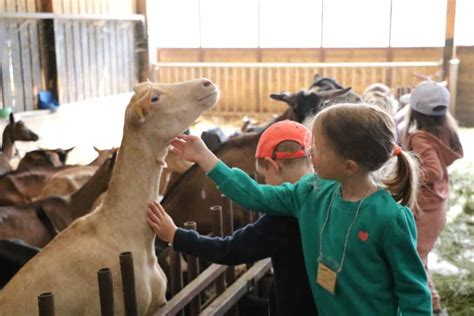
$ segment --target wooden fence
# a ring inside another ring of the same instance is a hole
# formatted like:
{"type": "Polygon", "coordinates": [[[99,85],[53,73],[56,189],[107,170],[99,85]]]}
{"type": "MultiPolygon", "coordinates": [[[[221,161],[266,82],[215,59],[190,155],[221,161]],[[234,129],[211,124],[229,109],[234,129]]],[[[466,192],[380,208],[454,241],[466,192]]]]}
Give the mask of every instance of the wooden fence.
{"type": "Polygon", "coordinates": [[[366,87],[372,83],[379,82],[386,84],[394,89],[401,86],[412,86],[419,82],[413,73],[432,75],[441,68],[441,62],[383,62],[381,63],[158,63],[153,65],[153,77],[157,82],[168,83],[187,80],[200,77],[207,77],[217,84],[221,91],[221,97],[218,105],[211,110],[220,113],[271,113],[284,110],[286,106],[269,98],[270,93],[285,91],[294,92],[309,87],[315,74],[319,72],[320,76],[333,78],[346,87],[351,87],[356,93],[361,94],[366,87]]]}
{"type": "Polygon", "coordinates": [[[84,14],[74,13],[36,13],[33,5],[19,8],[13,1],[13,7],[9,9],[10,0],[6,5],[0,1],[0,46],[3,50],[0,54],[1,65],[0,70],[0,108],[10,106],[17,112],[36,109],[38,92],[45,89],[53,90],[61,103],[72,102],[80,100],[131,91],[137,80],[136,42],[135,33],[137,25],[144,26],[144,16],[135,14],[117,15],[84,14]]]}

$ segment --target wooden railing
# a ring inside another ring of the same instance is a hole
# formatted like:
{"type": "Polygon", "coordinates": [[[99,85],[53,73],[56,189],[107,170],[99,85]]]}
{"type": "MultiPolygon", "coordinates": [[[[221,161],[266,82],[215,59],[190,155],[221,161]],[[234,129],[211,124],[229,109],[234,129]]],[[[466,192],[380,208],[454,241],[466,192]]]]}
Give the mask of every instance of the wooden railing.
{"type": "Polygon", "coordinates": [[[385,62],[381,63],[157,63],[153,65],[152,80],[163,83],[169,83],[188,80],[201,77],[209,78],[219,86],[221,91],[221,97],[219,103],[212,111],[224,114],[229,113],[271,113],[286,109],[285,105],[270,99],[269,94],[277,92],[286,91],[293,92],[309,87],[312,81],[313,76],[317,73],[324,77],[330,77],[335,79],[344,86],[351,87],[356,93],[361,94],[368,85],[377,82],[383,83],[395,89],[401,86],[413,86],[420,80],[412,74],[432,75],[442,67],[440,62],[385,62]]]}

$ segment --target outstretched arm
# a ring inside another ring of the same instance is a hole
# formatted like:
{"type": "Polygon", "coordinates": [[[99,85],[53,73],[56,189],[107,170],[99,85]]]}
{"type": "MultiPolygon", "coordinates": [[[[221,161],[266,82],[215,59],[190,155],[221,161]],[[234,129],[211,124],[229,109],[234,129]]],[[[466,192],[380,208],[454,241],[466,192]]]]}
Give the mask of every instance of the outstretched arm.
{"type": "Polygon", "coordinates": [[[194,231],[177,228],[174,224],[172,219],[158,203],[154,202],[149,204],[148,213],[148,222],[155,233],[162,239],[168,242],[172,241],[174,250],[220,264],[233,265],[252,262],[268,257],[272,256],[282,244],[286,242],[286,231],[290,219],[283,217],[274,217],[264,216],[254,223],[235,231],[233,235],[222,238],[218,237],[209,237],[200,235],[194,231]]]}
{"type": "Polygon", "coordinates": [[[251,177],[241,170],[237,168],[230,168],[217,158],[206,146],[200,138],[190,135],[180,135],[171,142],[173,152],[187,160],[195,162],[200,165],[210,178],[217,184],[220,191],[238,204],[248,209],[256,210],[270,214],[281,215],[289,215],[298,216],[294,213],[299,210],[300,203],[312,187],[304,184],[305,190],[295,193],[295,185],[287,183],[283,185],[279,186],[262,185],[255,182],[251,177]]]}

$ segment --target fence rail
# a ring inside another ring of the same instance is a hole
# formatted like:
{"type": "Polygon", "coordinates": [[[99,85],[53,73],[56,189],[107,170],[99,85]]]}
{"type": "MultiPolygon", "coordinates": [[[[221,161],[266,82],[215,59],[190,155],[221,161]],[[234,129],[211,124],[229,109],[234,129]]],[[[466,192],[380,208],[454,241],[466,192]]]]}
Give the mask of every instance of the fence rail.
{"type": "Polygon", "coordinates": [[[324,77],[330,77],[335,79],[344,86],[351,87],[355,92],[360,94],[369,85],[376,82],[383,83],[395,89],[401,86],[413,86],[420,80],[411,74],[433,75],[442,67],[440,62],[381,62],[377,63],[157,63],[153,65],[153,79],[158,82],[169,83],[188,80],[200,77],[207,77],[217,84],[221,91],[221,97],[218,104],[212,111],[220,113],[272,113],[283,110],[287,107],[269,98],[270,93],[285,91],[294,92],[308,87],[312,81],[313,76],[317,73],[324,77]]]}

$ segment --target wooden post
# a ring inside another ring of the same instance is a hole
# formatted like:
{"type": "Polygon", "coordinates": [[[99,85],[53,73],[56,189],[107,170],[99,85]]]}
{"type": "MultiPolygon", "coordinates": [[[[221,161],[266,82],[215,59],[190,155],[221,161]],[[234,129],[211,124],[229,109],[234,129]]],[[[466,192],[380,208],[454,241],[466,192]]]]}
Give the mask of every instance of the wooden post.
{"type": "MultiPolygon", "coordinates": [[[[218,205],[217,205],[210,208],[213,221],[212,222],[212,229],[214,237],[221,237],[223,236],[222,213],[222,207],[218,205]]],[[[216,294],[218,295],[224,291],[225,289],[225,283],[224,274],[216,279],[216,294]]]]}
{"type": "MultiPolygon", "coordinates": [[[[40,65],[41,69],[40,73],[41,79],[41,89],[50,90],[59,102],[64,101],[59,98],[58,84],[57,63],[55,49],[56,46],[55,41],[55,37],[54,20],[46,19],[38,22],[39,33],[40,57],[41,63],[40,65]]],[[[54,13],[53,0],[37,1],[38,8],[38,12],[54,13]]]]}
{"type": "Polygon", "coordinates": [[[455,19],[456,7],[456,0],[447,0],[446,23],[445,44],[443,52],[443,74],[442,79],[446,79],[449,74],[449,61],[456,56],[456,52],[454,44],[455,19]]]}
{"type": "Polygon", "coordinates": [[[449,110],[452,115],[455,116],[456,110],[457,85],[458,73],[460,60],[456,58],[449,61],[449,65],[448,86],[450,91],[451,97],[449,110]]]}
{"type": "Polygon", "coordinates": [[[137,65],[137,76],[138,82],[146,81],[149,77],[149,67],[150,69],[149,57],[148,36],[146,19],[147,11],[146,0],[136,0],[136,14],[142,14],[146,17],[144,21],[137,21],[135,25],[135,50],[137,65]]]}
{"type": "MultiPolygon", "coordinates": [[[[193,281],[199,274],[199,263],[198,258],[187,254],[188,272],[188,282],[193,281]]],[[[201,307],[200,297],[198,294],[190,303],[190,315],[194,316],[199,315],[201,307]]],[[[185,221],[184,226],[186,229],[195,231],[197,230],[197,226],[196,222],[191,221],[186,223],[185,221]]]]}

